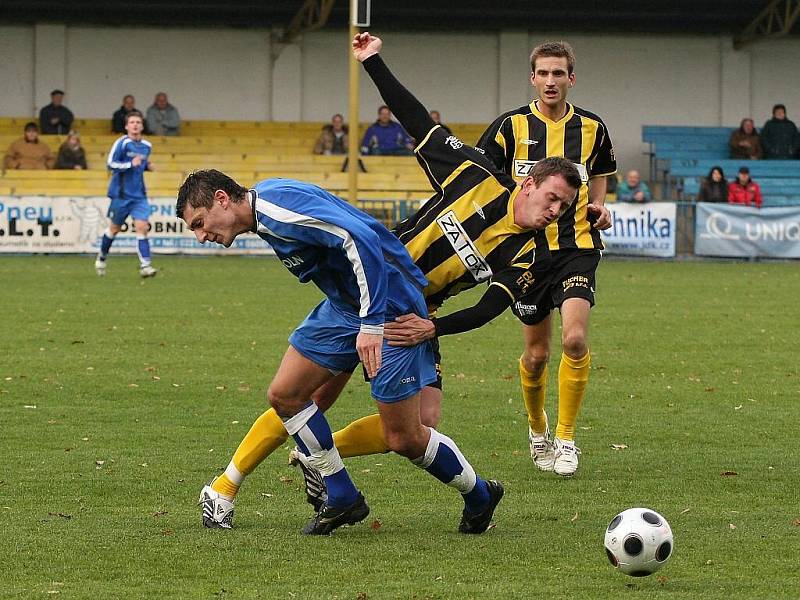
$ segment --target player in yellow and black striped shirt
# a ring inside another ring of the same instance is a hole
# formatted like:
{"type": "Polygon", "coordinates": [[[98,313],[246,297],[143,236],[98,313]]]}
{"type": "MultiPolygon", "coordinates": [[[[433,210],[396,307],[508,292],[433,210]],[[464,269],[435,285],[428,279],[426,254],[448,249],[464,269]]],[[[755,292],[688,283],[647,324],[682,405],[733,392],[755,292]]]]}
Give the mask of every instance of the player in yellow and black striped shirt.
{"type": "MultiPolygon", "coordinates": [[[[420,141],[415,152],[436,193],[414,216],[398,225],[395,231],[429,282],[423,293],[430,307],[436,308],[448,297],[482,283],[489,283],[489,292],[483,296],[492,298],[493,315],[497,315],[527,291],[534,279],[531,268],[535,232],[553,222],[574,203],[581,181],[575,165],[562,157],[543,160],[519,183],[493,164],[482,151],[467,145],[432,121],[426,108],[399,83],[378,54],[382,41],[367,34],[360,34],[354,42],[354,50],[389,107],[410,135],[420,141]]],[[[211,484],[212,490],[231,503],[243,478],[286,440],[286,431],[273,409],[259,417],[241,443],[226,471],[211,484]]],[[[398,435],[386,440],[380,416],[374,415],[359,420],[334,434],[334,441],[342,458],[391,450],[403,453],[408,439],[398,435]]],[[[421,393],[420,414],[424,425],[434,426],[439,419],[441,391],[429,386],[421,393]]],[[[323,411],[336,399],[351,374],[342,372],[314,393],[313,399],[323,411]]],[[[485,304],[472,310],[460,311],[450,328],[473,328],[488,319],[485,304]]],[[[321,504],[322,482],[315,484],[307,478],[307,493],[312,504],[321,504]]],[[[303,458],[298,452],[292,456],[302,464],[303,458]]],[[[394,422],[396,431],[403,424],[394,422]]],[[[417,317],[430,326],[431,321],[417,317]]],[[[418,401],[410,398],[399,401],[418,401]]]]}
{"type": "Polygon", "coordinates": [[[537,278],[526,296],[515,303],[512,309],[524,325],[525,350],[520,360],[520,373],[529,422],[529,439],[532,459],[538,468],[569,476],[577,469],[579,452],[574,443],[575,424],[588,381],[590,357],[587,342],[589,311],[595,300],[595,274],[603,247],[599,232],[611,225],[608,211],[604,206],[607,176],[614,176],[616,165],[612,143],[605,125],[599,117],[567,102],[568,90],[575,84],[574,53],[568,43],[550,41],[535,48],[531,56],[531,82],[539,97],[528,105],[499,116],[482,136],[478,144],[495,164],[517,179],[523,178],[538,161],[554,156],[565,157],[575,163],[581,174],[582,182],[577,203],[537,238],[537,248],[548,246],[553,260],[545,276],[537,278]],[[559,369],[558,423],[555,438],[551,441],[544,403],[551,334],[551,311],[556,308],[561,310],[563,352],[559,369]]]}

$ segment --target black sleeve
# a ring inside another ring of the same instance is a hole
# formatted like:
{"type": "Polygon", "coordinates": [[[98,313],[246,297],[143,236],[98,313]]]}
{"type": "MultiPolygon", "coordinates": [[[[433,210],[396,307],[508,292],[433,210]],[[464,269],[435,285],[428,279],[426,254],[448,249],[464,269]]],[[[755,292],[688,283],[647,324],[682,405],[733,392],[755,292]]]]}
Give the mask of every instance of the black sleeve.
{"type": "Polygon", "coordinates": [[[363,66],[375,84],[385,103],[408,133],[412,137],[419,141],[423,140],[428,133],[435,125],[424,105],[396,79],[380,56],[376,54],[363,61],[363,66]]]}
{"type": "Polygon", "coordinates": [[[485,151],[486,155],[496,167],[501,170],[505,170],[507,161],[505,147],[500,145],[497,140],[498,136],[503,134],[500,133],[501,126],[507,115],[504,114],[497,118],[484,132],[481,136],[476,145],[479,148],[485,151]]]}
{"type": "Polygon", "coordinates": [[[477,304],[472,307],[452,313],[444,317],[431,319],[436,329],[436,335],[440,336],[466,332],[480,327],[498,316],[511,305],[512,299],[503,288],[491,284],[477,304]]]}

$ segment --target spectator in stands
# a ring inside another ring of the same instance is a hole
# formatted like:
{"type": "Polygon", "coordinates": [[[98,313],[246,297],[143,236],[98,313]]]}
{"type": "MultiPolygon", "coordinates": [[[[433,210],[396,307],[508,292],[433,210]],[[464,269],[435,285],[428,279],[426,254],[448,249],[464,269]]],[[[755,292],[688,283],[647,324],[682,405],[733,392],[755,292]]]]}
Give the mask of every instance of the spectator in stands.
{"type": "Polygon", "coordinates": [[[81,145],[79,133],[73,130],[68,133],[67,138],[64,143],[60,146],[55,165],[55,169],[71,169],[75,170],[88,169],[84,150],[81,145]]]}
{"type": "Polygon", "coordinates": [[[155,97],[154,102],[147,110],[145,123],[149,133],[154,135],[169,136],[175,136],[179,135],[180,125],[180,117],[177,109],[168,102],[167,94],[163,92],[158,92],[155,97]]]}
{"type": "Polygon", "coordinates": [[[12,143],[9,147],[4,159],[4,169],[49,169],[53,167],[54,158],[49,147],[38,138],[39,128],[35,122],[28,122],[24,128],[24,137],[12,143]]]}
{"type": "Polygon", "coordinates": [[[606,194],[612,194],[616,195],[618,188],[619,181],[616,174],[606,176],[606,194]]]}
{"type": "Polygon", "coordinates": [[[734,131],[731,135],[729,142],[731,159],[744,159],[757,160],[763,158],[763,151],[758,133],[756,132],[753,119],[746,118],[741,121],[740,128],[734,131]]]}
{"type": "Polygon", "coordinates": [[[342,155],[347,153],[348,149],[348,127],[344,123],[342,114],[336,114],[331,118],[331,123],[323,126],[322,131],[315,144],[314,153],[320,155],[342,155]]]}
{"type": "Polygon", "coordinates": [[[730,184],[728,190],[728,204],[737,204],[749,206],[754,205],[758,208],[761,208],[762,202],[762,196],[760,186],[750,178],[749,168],[743,165],[739,170],[737,180],[730,184]]]}
{"type": "Polygon", "coordinates": [[[448,134],[452,135],[452,130],[448,126],[441,122],[441,116],[439,110],[431,110],[429,114],[433,122],[441,126],[448,134]]]}
{"type": "Polygon", "coordinates": [[[361,144],[361,154],[384,155],[413,155],[413,141],[401,125],[392,119],[391,110],[384,105],[378,108],[378,119],[367,129],[361,144]]]}
{"type": "Polygon", "coordinates": [[[123,98],[121,107],[113,113],[112,120],[112,130],[114,133],[125,134],[125,119],[127,115],[134,111],[139,112],[135,107],[135,99],[133,95],[128,94],[123,98]]]}
{"type": "Polygon", "coordinates": [[[51,103],[41,109],[40,114],[40,126],[42,134],[65,134],[70,131],[74,118],[73,114],[67,107],[62,104],[64,96],[64,91],[57,89],[51,92],[51,103]]]}
{"type": "Polygon", "coordinates": [[[786,107],[782,104],[776,104],[772,111],[773,117],[765,123],[761,135],[761,140],[764,150],[764,158],[769,159],[785,160],[794,158],[798,144],[798,130],[794,123],[786,118],[786,107]]]}
{"type": "Polygon", "coordinates": [[[703,179],[697,198],[697,202],[709,202],[724,203],[728,201],[729,187],[724,175],[723,169],[719,166],[713,166],[707,177],[703,179]]]}
{"type": "Polygon", "coordinates": [[[634,170],[630,170],[626,175],[624,180],[619,183],[617,190],[617,200],[623,202],[644,203],[652,200],[652,195],[646,183],[642,182],[638,171],[634,170]]]}

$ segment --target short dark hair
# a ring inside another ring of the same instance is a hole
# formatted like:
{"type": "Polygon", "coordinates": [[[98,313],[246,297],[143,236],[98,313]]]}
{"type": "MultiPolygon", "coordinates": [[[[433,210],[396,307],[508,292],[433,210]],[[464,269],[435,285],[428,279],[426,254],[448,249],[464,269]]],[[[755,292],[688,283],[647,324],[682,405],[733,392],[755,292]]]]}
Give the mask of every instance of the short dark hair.
{"type": "Polygon", "coordinates": [[[32,130],[36,130],[38,132],[39,128],[36,122],[28,122],[24,127],[24,131],[32,130]]]}
{"type": "Polygon", "coordinates": [[[378,109],[377,113],[380,114],[380,112],[384,109],[389,110],[391,113],[391,109],[386,105],[382,105],[378,107],[378,109]]]}
{"type": "Polygon", "coordinates": [[[745,166],[741,166],[738,171],[738,173],[749,174],[750,172],[749,167],[745,166]]]}
{"type": "Polygon", "coordinates": [[[131,117],[137,117],[141,118],[144,123],[144,117],[142,113],[138,110],[134,109],[135,110],[132,110],[124,116],[124,125],[127,125],[128,121],[131,117]]]}
{"type": "Polygon", "coordinates": [[[784,104],[775,104],[772,109],[772,113],[774,114],[776,110],[782,109],[785,113],[786,112],[786,108],[784,104]]]}
{"type": "Polygon", "coordinates": [[[55,95],[65,95],[64,91],[63,91],[59,89],[56,89],[51,92],[51,97],[55,95]]]}
{"type": "Polygon", "coordinates": [[[582,183],[579,172],[574,164],[564,157],[549,157],[537,162],[528,174],[532,177],[537,188],[549,177],[554,175],[562,177],[569,186],[576,190],[580,189],[582,183]]]}
{"type": "Polygon", "coordinates": [[[566,58],[568,67],[568,75],[573,73],[576,60],[573,48],[569,43],[562,41],[549,41],[536,46],[533,50],[530,57],[531,71],[535,72],[535,64],[537,59],[543,57],[547,57],[566,58]]]}
{"type": "Polygon", "coordinates": [[[209,209],[213,206],[213,195],[218,189],[226,192],[234,203],[243,201],[248,190],[229,176],[217,170],[209,169],[194,172],[189,175],[179,189],[176,205],[176,216],[182,218],[187,204],[193,208],[203,207],[209,209]]]}

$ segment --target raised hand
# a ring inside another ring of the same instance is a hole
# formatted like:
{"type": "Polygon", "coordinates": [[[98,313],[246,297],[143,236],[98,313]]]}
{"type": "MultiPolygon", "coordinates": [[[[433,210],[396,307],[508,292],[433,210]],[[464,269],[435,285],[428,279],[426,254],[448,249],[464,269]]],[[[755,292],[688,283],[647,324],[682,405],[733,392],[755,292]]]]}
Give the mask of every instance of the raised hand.
{"type": "Polygon", "coordinates": [[[369,32],[355,34],[352,44],[354,57],[360,62],[362,62],[371,56],[379,53],[382,48],[382,42],[380,38],[372,36],[369,32]]]}

